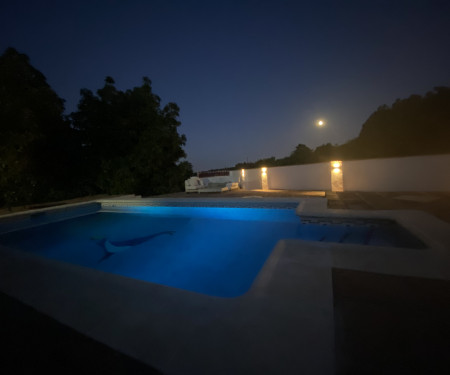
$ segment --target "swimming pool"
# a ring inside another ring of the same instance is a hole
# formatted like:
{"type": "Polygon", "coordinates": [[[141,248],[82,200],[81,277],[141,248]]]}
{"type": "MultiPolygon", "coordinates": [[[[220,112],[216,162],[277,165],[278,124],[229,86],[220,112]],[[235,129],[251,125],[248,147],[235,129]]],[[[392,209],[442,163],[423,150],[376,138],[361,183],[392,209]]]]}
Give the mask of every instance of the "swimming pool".
{"type": "Polygon", "coordinates": [[[280,239],[298,239],[315,241],[348,243],[395,247],[422,248],[423,244],[395,222],[387,220],[346,220],[307,218],[299,218],[294,209],[276,208],[188,207],[133,207],[114,209],[105,209],[79,217],[6,233],[0,236],[0,245],[33,253],[37,255],[132,278],[219,297],[236,297],[247,292],[275,246],[280,239]]]}

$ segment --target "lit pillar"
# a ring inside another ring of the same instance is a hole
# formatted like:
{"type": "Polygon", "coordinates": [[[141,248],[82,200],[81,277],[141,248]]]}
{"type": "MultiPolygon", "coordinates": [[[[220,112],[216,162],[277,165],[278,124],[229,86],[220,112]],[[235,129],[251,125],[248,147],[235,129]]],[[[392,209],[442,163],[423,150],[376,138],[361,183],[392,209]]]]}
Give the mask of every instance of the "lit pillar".
{"type": "Polygon", "coordinates": [[[342,161],[333,161],[329,164],[331,164],[331,190],[334,192],[342,192],[344,191],[343,180],[342,161]]]}
{"type": "Polygon", "coordinates": [[[241,175],[240,184],[241,188],[245,189],[246,188],[245,185],[245,169],[242,169],[241,171],[241,175]]]}
{"type": "Polygon", "coordinates": [[[268,168],[264,167],[262,168],[261,169],[261,174],[262,190],[268,190],[268,184],[267,173],[267,169],[268,168]]]}

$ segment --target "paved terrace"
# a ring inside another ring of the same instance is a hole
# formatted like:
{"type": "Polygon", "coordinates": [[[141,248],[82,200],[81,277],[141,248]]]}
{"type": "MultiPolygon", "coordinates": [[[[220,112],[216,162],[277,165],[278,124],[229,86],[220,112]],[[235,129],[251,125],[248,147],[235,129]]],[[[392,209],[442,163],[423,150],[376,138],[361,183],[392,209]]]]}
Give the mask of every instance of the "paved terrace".
{"type": "MultiPolygon", "coordinates": [[[[240,189],[222,193],[186,193],[182,192],[156,196],[159,198],[187,198],[191,199],[214,198],[225,199],[248,198],[293,198],[326,197],[328,201],[328,207],[334,209],[367,210],[417,210],[426,212],[446,222],[450,222],[450,192],[340,192],[280,190],[246,190],[240,189]]],[[[26,206],[15,207],[10,210],[6,209],[0,209],[0,216],[14,212],[18,212],[30,209],[34,209],[93,200],[109,198],[111,196],[103,195],[79,198],[58,202],[52,202],[26,206]]]]}
{"type": "MultiPolygon", "coordinates": [[[[408,264],[409,249],[396,250],[390,265],[377,263],[376,254],[381,252],[388,256],[389,249],[375,249],[366,252],[369,262],[363,267],[348,262],[347,253],[362,254],[358,248],[348,249],[344,246],[303,244],[302,255],[297,254],[298,243],[287,241],[276,249],[256,282],[250,298],[237,300],[231,304],[218,298],[212,303],[202,296],[168,288],[167,295],[147,284],[117,277],[100,276],[93,270],[80,270],[70,265],[61,266],[53,262],[41,262],[23,255],[23,263],[7,256],[3,268],[3,285],[0,300],[3,322],[1,335],[9,348],[0,358],[0,372],[5,373],[31,373],[51,369],[75,374],[80,372],[151,374],[158,373],[164,367],[163,373],[174,374],[208,373],[233,374],[269,373],[280,374],[354,374],[409,373],[444,374],[450,367],[450,327],[447,320],[450,315],[450,272],[445,277],[446,268],[417,253],[412,254],[413,263],[408,264]],[[163,345],[156,345],[145,331],[144,323],[154,325],[152,333],[163,345]],[[147,309],[155,317],[161,315],[158,325],[139,311],[147,309]],[[331,268],[327,252],[332,246],[337,255],[331,268]],[[177,352],[166,345],[171,342],[179,342],[177,352]],[[20,280],[19,290],[8,282],[12,280],[20,280]],[[17,274],[41,276],[17,278],[17,274]],[[56,288],[55,283],[66,283],[64,287],[56,288]],[[55,311],[59,321],[54,320],[51,311],[55,311]],[[97,291],[102,293],[100,306],[97,291]],[[105,289],[107,285],[114,285],[114,289],[105,289]]],[[[439,220],[450,222],[450,193],[347,193],[281,191],[239,190],[224,193],[196,194],[177,193],[158,197],[195,199],[208,198],[262,200],[270,198],[309,198],[326,197],[330,214],[353,214],[391,210],[411,210],[411,217],[424,218],[430,234],[436,228],[449,228],[439,220]],[[430,214],[423,216],[417,210],[430,214]]],[[[86,198],[59,203],[72,203],[93,199],[86,198]]],[[[438,251],[450,251],[441,246],[438,251]]]]}
{"type": "Polygon", "coordinates": [[[444,221],[450,222],[450,192],[344,192],[305,191],[283,190],[244,190],[240,189],[222,193],[178,193],[159,196],[161,197],[172,197],[176,198],[187,197],[194,199],[200,199],[205,197],[212,198],[223,198],[227,199],[238,198],[252,198],[256,197],[265,198],[293,198],[316,197],[326,197],[328,201],[328,208],[335,209],[366,210],[418,210],[426,212],[444,221]]]}

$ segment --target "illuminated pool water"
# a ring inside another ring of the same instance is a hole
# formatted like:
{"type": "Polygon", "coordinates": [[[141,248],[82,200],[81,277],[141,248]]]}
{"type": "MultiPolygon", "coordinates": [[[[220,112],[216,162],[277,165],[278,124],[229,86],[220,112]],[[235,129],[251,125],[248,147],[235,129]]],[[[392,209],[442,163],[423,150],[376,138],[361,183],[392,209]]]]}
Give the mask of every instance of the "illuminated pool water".
{"type": "Polygon", "coordinates": [[[192,207],[143,207],[130,209],[126,212],[114,212],[102,211],[76,218],[0,235],[0,245],[27,251],[45,257],[146,281],[220,297],[236,297],[248,291],[261,268],[279,239],[298,239],[374,245],[420,248],[423,244],[394,222],[357,222],[353,224],[309,219],[302,222],[293,209],[275,209],[192,207]]]}

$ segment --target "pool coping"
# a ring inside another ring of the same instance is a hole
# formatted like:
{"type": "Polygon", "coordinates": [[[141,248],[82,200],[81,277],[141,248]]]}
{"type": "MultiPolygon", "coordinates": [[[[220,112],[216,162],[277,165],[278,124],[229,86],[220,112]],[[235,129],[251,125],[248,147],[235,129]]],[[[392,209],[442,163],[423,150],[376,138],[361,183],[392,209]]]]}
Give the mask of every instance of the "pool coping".
{"type": "MultiPolygon", "coordinates": [[[[450,280],[450,225],[422,212],[328,210],[325,198],[258,198],[256,202],[298,202],[297,214],[321,217],[327,216],[382,218],[394,219],[418,236],[428,245],[427,249],[388,248],[294,240],[280,240],[247,293],[237,298],[220,298],[140,281],[38,257],[24,252],[2,248],[0,255],[0,290],[10,295],[65,324],[117,350],[149,364],[167,374],[192,373],[198,374],[305,373],[334,373],[334,336],[333,297],[331,271],[333,267],[389,274],[450,280]]],[[[190,198],[146,200],[118,199],[93,201],[117,204],[179,202],[190,198]]],[[[199,205],[203,202],[221,204],[221,198],[204,198],[195,202],[199,205]]],[[[234,204],[227,199],[226,205],[234,204]]]]}

